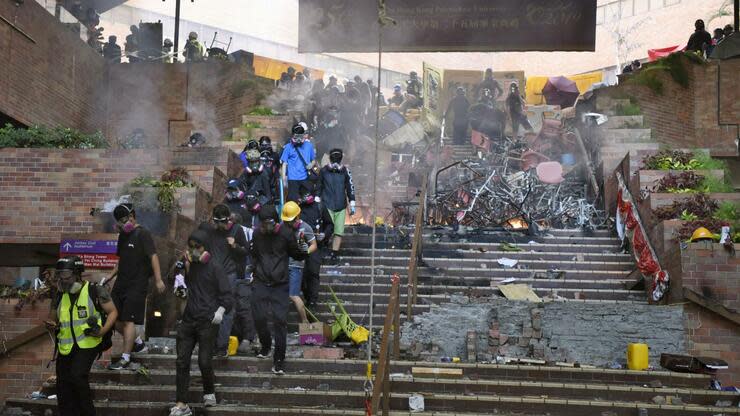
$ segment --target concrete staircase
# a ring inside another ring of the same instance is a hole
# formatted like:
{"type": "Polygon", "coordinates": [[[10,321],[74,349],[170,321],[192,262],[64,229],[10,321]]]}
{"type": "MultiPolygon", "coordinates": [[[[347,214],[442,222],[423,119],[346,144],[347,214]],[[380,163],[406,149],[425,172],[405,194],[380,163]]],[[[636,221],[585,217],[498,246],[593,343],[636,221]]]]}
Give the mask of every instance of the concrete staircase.
{"type": "MultiPolygon", "coordinates": [[[[454,364],[394,361],[392,365],[391,388],[391,415],[408,415],[408,398],[413,394],[424,395],[425,411],[420,415],[549,415],[590,416],[606,415],[627,416],[646,414],[653,416],[703,416],[740,414],[740,409],[713,406],[719,400],[734,401],[735,393],[706,390],[709,378],[703,375],[673,373],[662,371],[638,372],[634,371],[489,364],[454,364]],[[423,378],[410,376],[412,367],[430,367],[461,370],[464,376],[459,379],[423,378]],[[670,398],[670,405],[653,399],[657,396],[670,398]],[[644,408],[648,413],[637,413],[644,408]]],[[[206,409],[199,405],[202,393],[199,386],[199,373],[194,362],[190,398],[196,414],[219,415],[364,415],[365,394],[363,388],[365,362],[356,360],[321,360],[299,359],[287,361],[285,376],[273,376],[270,372],[271,360],[261,360],[251,357],[232,357],[215,361],[218,406],[206,409]]],[[[116,372],[96,368],[91,375],[91,382],[95,391],[98,413],[108,416],[164,416],[175,397],[174,355],[142,355],[137,359],[150,370],[148,377],[132,372],[116,372]]],[[[38,416],[55,405],[53,400],[11,399],[6,405],[25,409],[38,416]]]]}
{"type": "MultiPolygon", "coordinates": [[[[708,391],[709,377],[705,375],[672,373],[664,371],[637,371],[585,368],[469,363],[420,362],[404,360],[392,362],[391,409],[393,415],[408,414],[408,400],[413,393],[425,396],[426,415],[498,415],[637,416],[639,409],[646,409],[649,415],[703,416],[740,414],[740,409],[713,406],[718,402],[737,400],[733,393],[708,391]],[[413,377],[411,367],[429,367],[462,370],[462,377],[453,379],[413,377]]],[[[448,302],[455,296],[474,293],[480,297],[495,296],[492,284],[504,278],[517,277],[519,283],[528,283],[538,295],[553,297],[555,302],[606,305],[644,303],[644,292],[626,290],[623,286],[633,265],[629,255],[620,253],[618,240],[605,231],[597,231],[589,235],[567,230],[553,231],[542,237],[495,233],[459,236],[440,229],[424,229],[423,264],[419,271],[419,300],[413,311],[415,316],[428,312],[431,306],[448,302]],[[520,268],[505,269],[495,261],[502,257],[518,260],[520,268]],[[499,250],[501,242],[516,244],[524,251],[512,252],[499,250]],[[547,279],[548,269],[565,273],[558,277],[547,279]]],[[[260,360],[250,355],[215,360],[219,406],[205,410],[197,404],[201,401],[200,376],[194,358],[190,398],[197,414],[220,415],[311,415],[363,415],[365,399],[363,388],[365,362],[361,360],[289,358],[286,363],[287,375],[281,377],[270,374],[271,360],[260,360]]],[[[113,372],[96,365],[91,377],[99,414],[112,415],[161,416],[172,405],[175,394],[175,360],[172,354],[137,355],[137,361],[148,369],[148,376],[135,372],[113,372]]],[[[365,230],[350,228],[344,242],[345,249],[340,265],[322,267],[322,301],[329,301],[329,285],[333,288],[357,324],[368,325],[369,295],[370,234],[365,230]]],[[[376,279],[373,323],[376,329],[381,325],[387,306],[391,273],[405,275],[409,254],[409,236],[380,229],[377,236],[376,259],[376,279]]],[[[7,401],[8,407],[19,407],[39,415],[56,405],[54,401],[17,398],[7,401]]],[[[344,346],[351,356],[363,357],[364,347],[344,346]]],[[[298,357],[307,347],[289,346],[289,357],[298,357]]],[[[316,311],[320,320],[330,321],[330,314],[324,306],[316,311]]],[[[297,315],[290,313],[291,331],[296,331],[297,315]]],[[[401,301],[405,305],[406,291],[402,288],[401,301]]],[[[46,386],[47,393],[53,393],[53,386],[46,386]]]]}
{"type": "Polygon", "coordinates": [[[628,152],[630,155],[631,171],[638,169],[643,157],[658,151],[660,146],[651,136],[651,129],[644,127],[643,116],[618,116],[618,109],[631,104],[629,99],[613,99],[606,97],[599,97],[596,103],[596,111],[607,115],[610,119],[604,124],[599,127],[598,135],[600,146],[600,159],[603,163],[603,171],[604,177],[609,176],[628,152]]]}

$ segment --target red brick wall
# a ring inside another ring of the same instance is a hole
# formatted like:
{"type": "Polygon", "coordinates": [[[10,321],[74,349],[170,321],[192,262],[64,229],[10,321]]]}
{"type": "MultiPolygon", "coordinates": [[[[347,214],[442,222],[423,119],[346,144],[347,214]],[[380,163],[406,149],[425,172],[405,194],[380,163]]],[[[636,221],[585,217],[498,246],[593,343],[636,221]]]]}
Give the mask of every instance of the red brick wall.
{"type": "Polygon", "coordinates": [[[654,71],[665,87],[661,96],[646,87],[627,82],[629,76],[621,77],[621,84],[616,89],[637,101],[645,118],[646,125],[651,128],[657,141],[677,148],[710,148],[714,154],[722,156],[737,156],[735,140],[740,138],[738,127],[740,121],[740,79],[737,75],[740,71],[740,64],[739,60],[713,61],[702,66],[683,60],[689,71],[690,85],[685,88],[676,83],[666,71],[654,71]]]}
{"type": "Polygon", "coordinates": [[[65,27],[35,1],[26,1],[18,8],[13,1],[0,1],[0,14],[32,38],[33,42],[4,22],[0,22],[0,55],[2,63],[0,73],[0,111],[25,124],[40,124],[75,127],[85,131],[105,130],[105,105],[99,98],[102,94],[106,73],[106,68],[102,57],[98,55],[75,34],[65,27]]]}
{"type": "MultiPolygon", "coordinates": [[[[683,272],[681,279],[682,285],[719,302],[728,308],[740,311],[740,257],[729,253],[721,245],[705,242],[689,244],[688,249],[682,251],[681,258],[683,272]]],[[[730,369],[720,372],[720,381],[727,386],[740,385],[740,326],[698,305],[690,303],[685,306],[687,335],[689,339],[688,350],[691,355],[720,358],[728,362],[730,369]]],[[[673,290],[681,290],[681,284],[673,281],[673,290]]],[[[740,249],[740,245],[736,245],[736,249],[740,249]]]]}
{"type": "Polygon", "coordinates": [[[96,219],[88,214],[92,207],[102,207],[104,203],[118,196],[122,186],[127,182],[144,173],[161,173],[160,163],[162,158],[159,153],[145,150],[67,150],[45,149],[0,149],[0,243],[57,243],[61,233],[82,233],[91,232],[96,219]]]}
{"type": "Polygon", "coordinates": [[[271,85],[269,80],[255,77],[245,66],[227,62],[208,62],[206,63],[165,65],[158,63],[141,63],[134,65],[112,65],[109,70],[107,102],[108,114],[107,137],[114,141],[126,137],[135,129],[142,128],[149,139],[149,144],[154,147],[178,146],[186,141],[194,130],[206,135],[208,145],[215,145],[235,127],[241,126],[241,115],[245,114],[256,104],[259,97],[271,85]],[[243,90],[237,86],[246,81],[251,88],[243,90]]]}

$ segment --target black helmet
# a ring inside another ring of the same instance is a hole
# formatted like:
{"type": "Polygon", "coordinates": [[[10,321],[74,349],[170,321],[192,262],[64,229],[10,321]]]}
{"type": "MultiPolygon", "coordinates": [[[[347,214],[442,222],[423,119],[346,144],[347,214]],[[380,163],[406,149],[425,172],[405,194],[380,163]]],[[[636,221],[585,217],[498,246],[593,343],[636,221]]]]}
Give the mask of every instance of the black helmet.
{"type": "Polygon", "coordinates": [[[84,262],[80,257],[76,256],[67,256],[60,259],[56,262],[56,270],[72,270],[74,274],[81,275],[84,271],[84,262]]]}
{"type": "Polygon", "coordinates": [[[230,189],[236,190],[240,189],[240,181],[237,179],[230,179],[227,183],[226,189],[230,189]]]}
{"type": "Polygon", "coordinates": [[[341,163],[341,162],[343,158],[343,152],[340,148],[336,148],[331,150],[329,154],[330,162],[333,163],[341,163]]]}
{"type": "Polygon", "coordinates": [[[303,126],[299,123],[299,124],[294,125],[292,129],[292,134],[295,135],[302,135],[306,133],[306,132],[303,126]]]}

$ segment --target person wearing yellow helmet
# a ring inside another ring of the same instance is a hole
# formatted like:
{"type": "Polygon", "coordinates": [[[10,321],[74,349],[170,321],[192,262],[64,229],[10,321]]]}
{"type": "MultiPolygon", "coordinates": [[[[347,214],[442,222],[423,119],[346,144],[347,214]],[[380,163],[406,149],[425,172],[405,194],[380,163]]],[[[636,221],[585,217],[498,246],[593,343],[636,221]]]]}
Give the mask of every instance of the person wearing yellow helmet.
{"type": "MultiPolygon", "coordinates": [[[[309,255],[315,252],[318,248],[315,235],[311,226],[300,219],[301,209],[297,203],[293,201],[289,201],[284,206],[281,213],[281,219],[286,227],[292,231],[295,239],[299,247],[309,255]]],[[[302,323],[308,323],[308,321],[304,303],[301,297],[302,281],[303,270],[305,265],[305,260],[297,260],[290,257],[288,270],[289,280],[289,296],[296,308],[302,323]]]]}

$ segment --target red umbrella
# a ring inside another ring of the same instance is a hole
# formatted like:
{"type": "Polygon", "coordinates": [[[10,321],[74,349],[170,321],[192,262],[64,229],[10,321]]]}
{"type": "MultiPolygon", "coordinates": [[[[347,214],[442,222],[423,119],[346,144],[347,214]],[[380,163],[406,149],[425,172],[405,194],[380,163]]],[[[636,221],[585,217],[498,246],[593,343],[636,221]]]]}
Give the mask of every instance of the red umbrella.
{"type": "Polygon", "coordinates": [[[574,104],[580,93],[575,82],[563,76],[556,77],[550,77],[544,87],[542,92],[548,105],[558,105],[562,108],[572,107],[574,104]]]}

